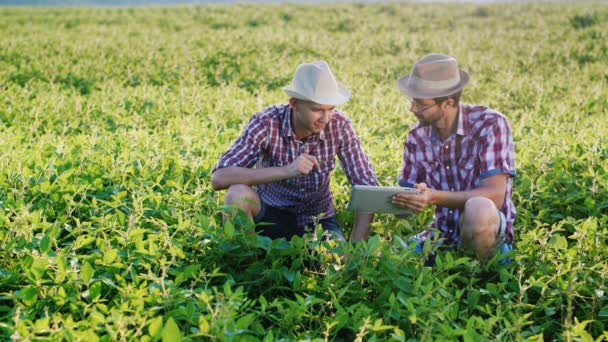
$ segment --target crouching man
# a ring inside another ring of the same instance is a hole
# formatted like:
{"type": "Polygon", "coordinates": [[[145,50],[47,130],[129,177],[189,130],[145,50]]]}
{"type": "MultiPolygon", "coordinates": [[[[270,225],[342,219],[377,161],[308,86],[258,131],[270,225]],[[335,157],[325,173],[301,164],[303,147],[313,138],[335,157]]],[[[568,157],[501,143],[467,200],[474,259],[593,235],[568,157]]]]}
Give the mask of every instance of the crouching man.
{"type": "MultiPolygon", "coordinates": [[[[356,185],[377,185],[377,180],[372,167],[347,116],[335,107],[351,98],[349,91],[336,81],[327,63],[322,61],[298,65],[291,84],[283,88],[289,98],[288,103],[268,107],[254,115],[240,136],[222,156],[213,171],[211,182],[215,190],[228,189],[225,198],[225,204],[238,206],[256,223],[265,222],[270,224],[257,225],[256,230],[259,234],[274,238],[290,238],[295,235],[302,236],[307,228],[311,228],[318,223],[333,239],[345,241],[345,237],[336,220],[333,197],[330,188],[330,176],[335,167],[335,156],[339,158],[350,184],[356,185]]],[[[374,214],[356,213],[354,232],[368,231],[374,214]]]]}
{"type": "MultiPolygon", "coordinates": [[[[416,244],[415,250],[421,252],[424,242],[430,238],[437,239],[439,245],[446,248],[458,246],[484,260],[497,253],[505,253],[511,251],[514,237],[513,223],[515,216],[515,209],[512,199],[512,179],[515,175],[513,139],[507,118],[503,114],[484,106],[460,103],[461,92],[469,80],[469,75],[458,67],[457,61],[452,57],[440,54],[432,54],[423,57],[414,64],[412,72],[398,80],[399,89],[410,98],[410,109],[419,121],[408,134],[403,153],[403,165],[399,182],[401,186],[415,187],[421,191],[417,194],[400,194],[393,197],[393,205],[419,212],[429,206],[434,206],[434,221],[428,229],[413,237],[409,241],[416,244]]],[[[434,258],[430,257],[426,264],[432,264],[434,258]]]]}

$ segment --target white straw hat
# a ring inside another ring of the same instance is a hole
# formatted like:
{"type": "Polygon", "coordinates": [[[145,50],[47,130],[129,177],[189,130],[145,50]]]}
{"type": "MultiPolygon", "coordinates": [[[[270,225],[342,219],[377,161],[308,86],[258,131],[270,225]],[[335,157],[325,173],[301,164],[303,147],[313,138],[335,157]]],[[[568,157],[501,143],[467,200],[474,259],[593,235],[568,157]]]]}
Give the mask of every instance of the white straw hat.
{"type": "Polygon", "coordinates": [[[328,65],[325,61],[316,61],[316,62],[300,64],[297,68],[291,84],[283,88],[286,94],[294,98],[310,101],[318,104],[331,105],[338,105],[347,101],[351,95],[347,88],[337,82],[328,65]]]}

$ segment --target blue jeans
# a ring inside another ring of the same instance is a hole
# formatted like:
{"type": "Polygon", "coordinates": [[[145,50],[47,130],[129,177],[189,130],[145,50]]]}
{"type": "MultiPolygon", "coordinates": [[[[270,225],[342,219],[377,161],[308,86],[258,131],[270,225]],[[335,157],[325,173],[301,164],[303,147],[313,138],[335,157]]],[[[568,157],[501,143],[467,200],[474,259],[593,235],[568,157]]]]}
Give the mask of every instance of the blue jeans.
{"type": "MultiPolygon", "coordinates": [[[[306,232],[306,227],[302,226],[298,226],[295,215],[291,212],[280,208],[270,206],[262,201],[260,212],[253,218],[256,225],[255,229],[258,234],[269,237],[272,239],[285,238],[289,240],[294,236],[303,236],[306,232]],[[259,226],[258,223],[266,223],[259,226]]],[[[327,231],[334,240],[342,241],[346,241],[343,233],[339,227],[335,216],[331,217],[323,218],[319,221],[324,231],[327,231]]]]}

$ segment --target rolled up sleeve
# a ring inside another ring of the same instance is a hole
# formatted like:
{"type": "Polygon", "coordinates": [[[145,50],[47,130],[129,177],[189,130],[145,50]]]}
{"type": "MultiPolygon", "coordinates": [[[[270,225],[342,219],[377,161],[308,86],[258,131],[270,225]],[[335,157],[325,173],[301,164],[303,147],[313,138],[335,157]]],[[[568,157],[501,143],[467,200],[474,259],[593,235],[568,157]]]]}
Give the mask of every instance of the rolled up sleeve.
{"type": "Polygon", "coordinates": [[[482,135],[483,140],[482,146],[479,152],[480,168],[480,176],[482,179],[499,174],[506,174],[512,177],[516,176],[514,156],[514,145],[512,136],[508,121],[503,117],[499,117],[493,125],[485,129],[482,135]]]}
{"type": "Polygon", "coordinates": [[[267,135],[265,127],[262,121],[256,116],[254,116],[240,135],[227,151],[223,154],[213,170],[213,172],[222,168],[233,166],[250,168],[257,162],[263,151],[263,146],[267,135]]]}

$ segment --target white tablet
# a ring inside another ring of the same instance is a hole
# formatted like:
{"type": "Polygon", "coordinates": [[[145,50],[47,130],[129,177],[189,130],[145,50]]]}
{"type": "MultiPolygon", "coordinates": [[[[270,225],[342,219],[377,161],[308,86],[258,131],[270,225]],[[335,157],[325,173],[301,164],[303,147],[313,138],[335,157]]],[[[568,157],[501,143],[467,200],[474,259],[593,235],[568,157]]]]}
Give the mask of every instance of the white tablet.
{"type": "Polygon", "coordinates": [[[420,191],[414,188],[398,187],[367,186],[361,185],[355,185],[352,189],[347,210],[359,212],[370,212],[391,213],[401,215],[413,214],[415,211],[400,208],[392,204],[392,198],[395,194],[402,193],[417,193],[420,191]]]}

